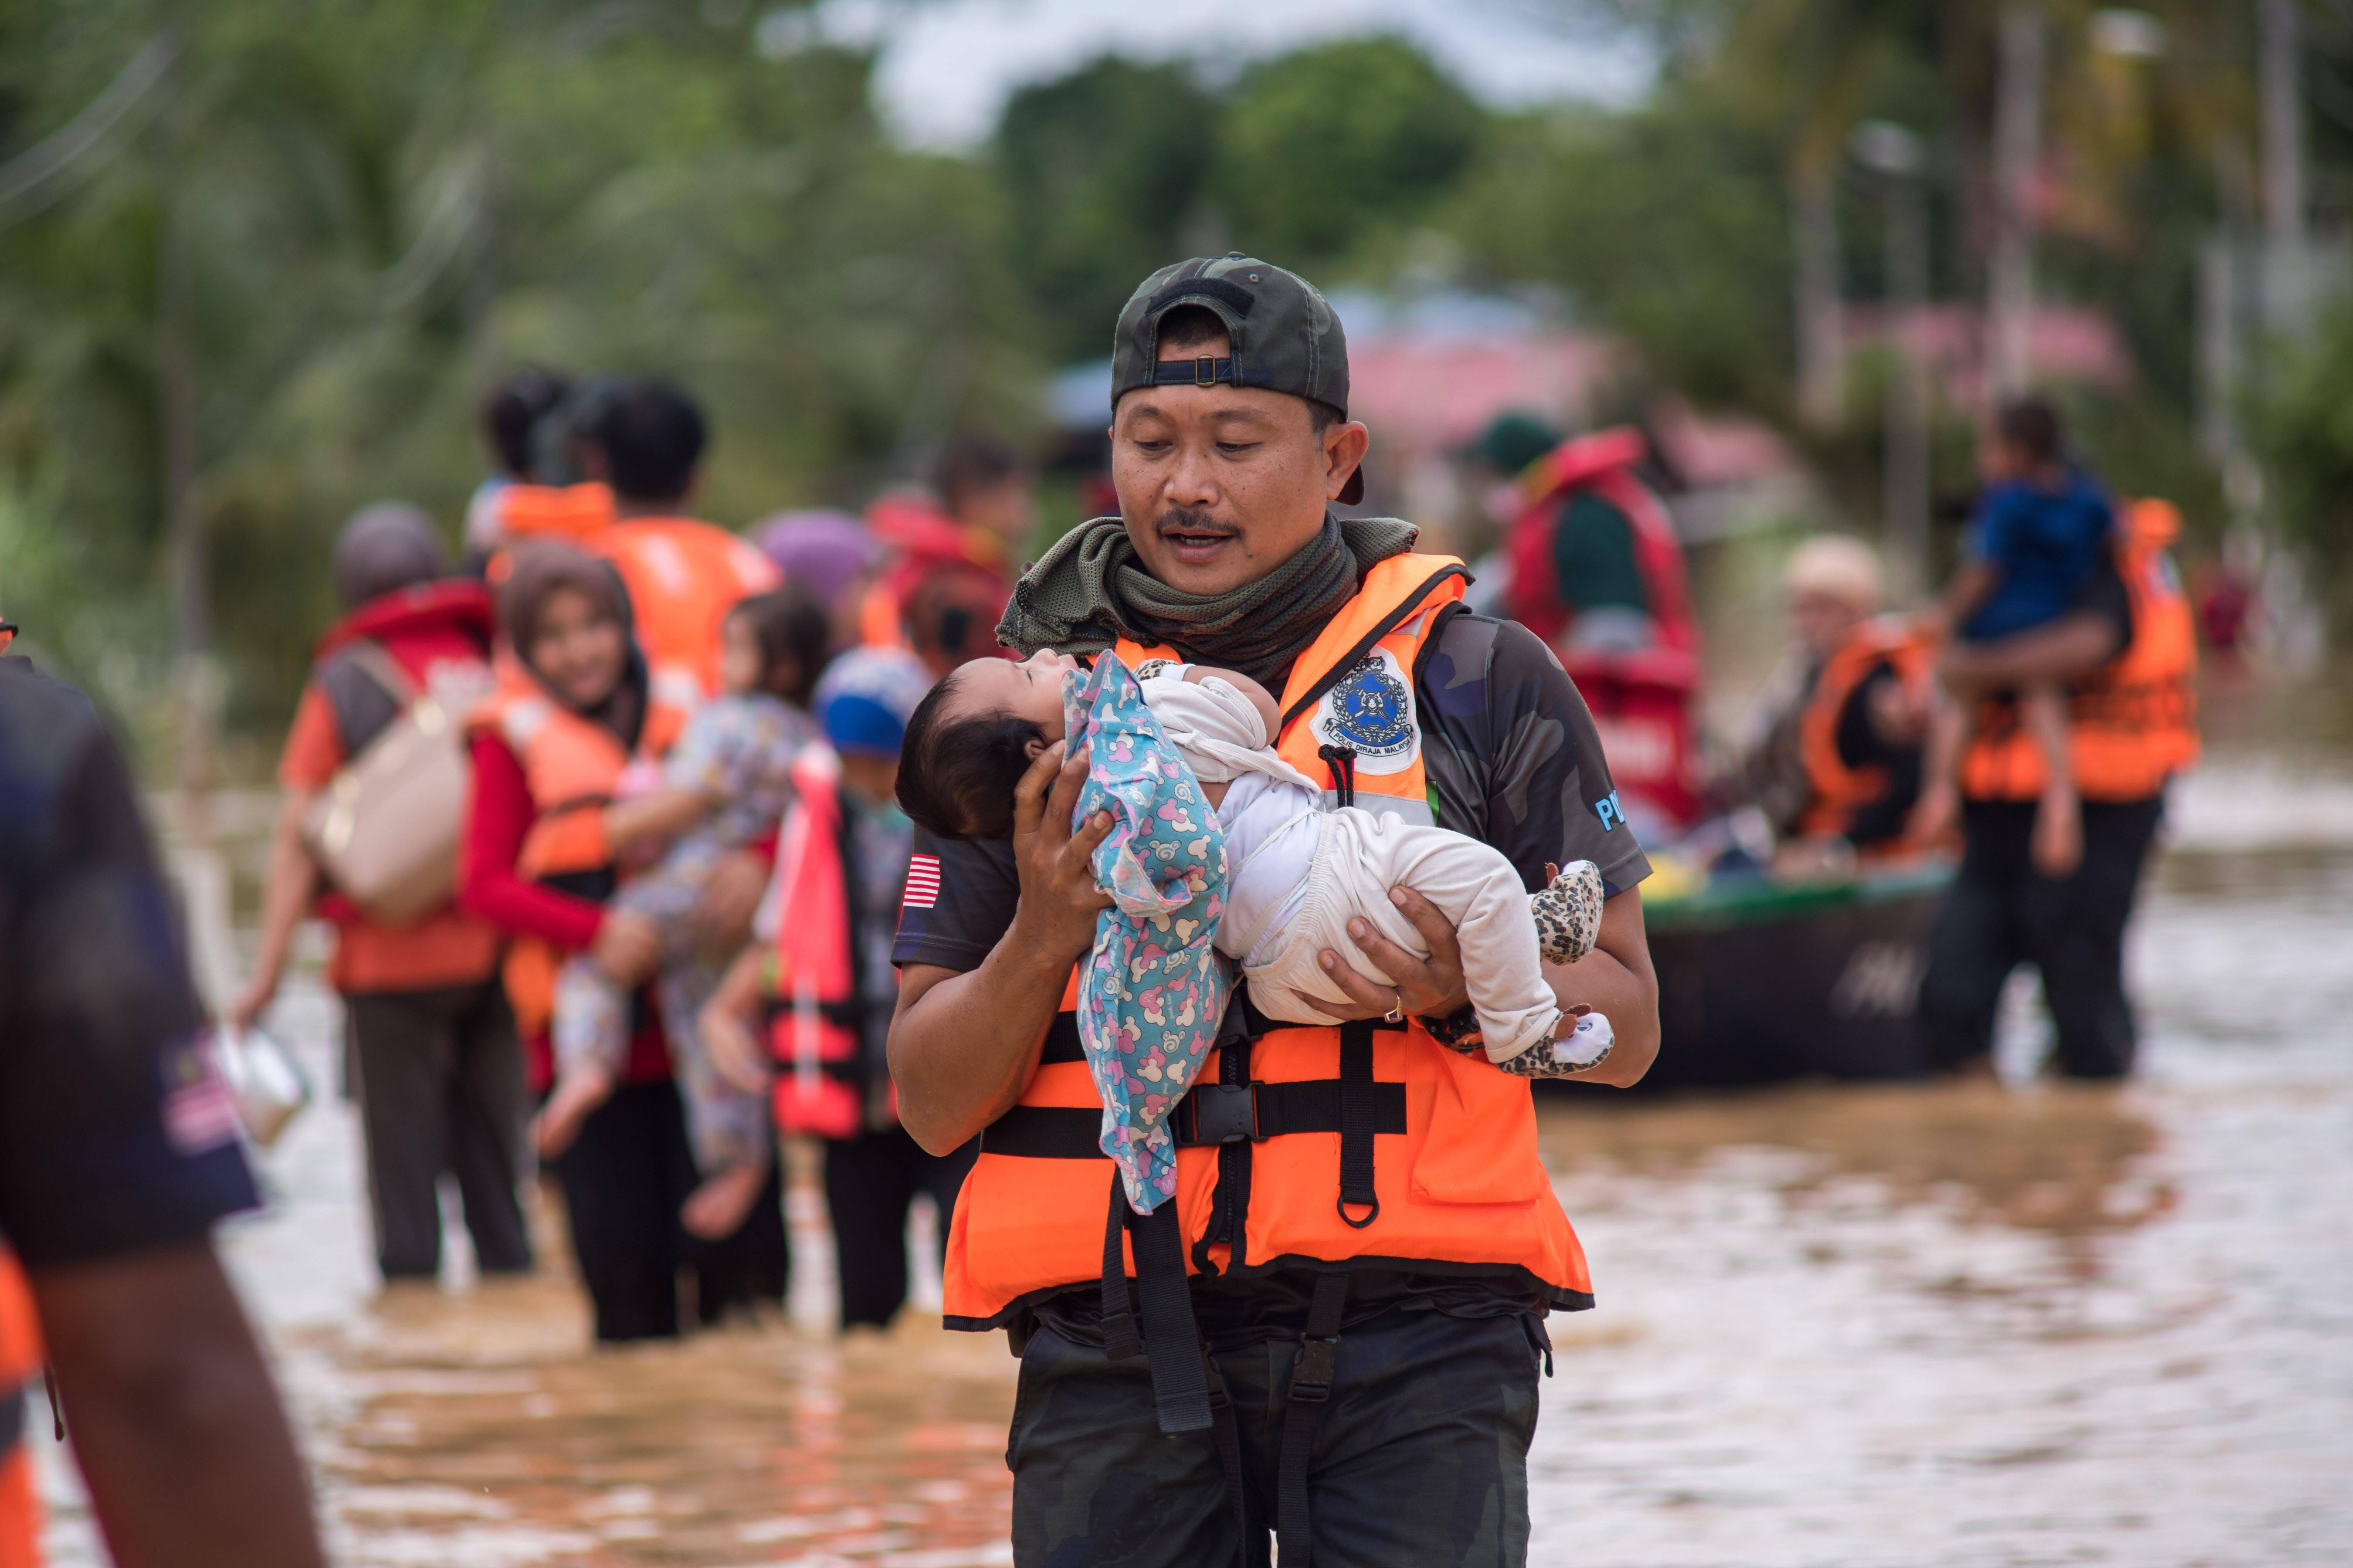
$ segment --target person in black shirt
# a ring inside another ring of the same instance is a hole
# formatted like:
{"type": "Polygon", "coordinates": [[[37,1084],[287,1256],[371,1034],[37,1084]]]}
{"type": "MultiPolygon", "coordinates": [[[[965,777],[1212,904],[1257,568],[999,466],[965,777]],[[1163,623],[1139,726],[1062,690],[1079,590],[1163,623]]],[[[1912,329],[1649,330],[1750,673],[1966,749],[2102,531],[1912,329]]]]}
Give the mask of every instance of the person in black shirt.
{"type": "MultiPolygon", "coordinates": [[[[236,1136],[233,1104],[197,1044],[202,1024],[164,886],[157,873],[121,759],[87,700],[15,658],[0,659],[0,1244],[22,1264],[94,1508],[121,1561],[178,1567],[300,1568],[321,1562],[303,1472],[261,1354],[207,1238],[211,1224],[258,1201],[236,1136]]],[[[0,1445],[23,1428],[24,1389],[0,1388],[0,1445]]],[[[10,1523],[0,1503],[0,1556],[10,1523]]]]}
{"type": "MultiPolygon", "coordinates": [[[[1021,784],[1010,844],[917,843],[895,953],[901,1000],[889,1045],[901,1116],[916,1141],[938,1153],[981,1134],[979,1163],[959,1198],[949,1265],[952,1323],[1005,1323],[1023,1358],[1009,1459],[1017,1564],[1263,1562],[1271,1527],[1288,1561],[1520,1563],[1525,1561],[1527,1451],[1544,1313],[1591,1304],[1536,1153],[1525,1082],[1446,1050],[1472,1028],[1453,932],[1428,902],[1397,890],[1430,952],[1423,960],[1365,928],[1325,967],[1359,1018],[1404,1031],[1377,1070],[1370,1028],[1337,1029],[1336,1140],[1289,1143],[1313,1182],[1279,1184],[1271,1150],[1294,1131],[1318,1141],[1322,1037],[1276,1024],[1219,1052],[1252,1110],[1219,1144],[1227,1230],[1196,1237],[1190,1289],[1176,1258],[1145,1266],[1151,1222],[1169,1236],[1208,1224],[1198,1205],[1164,1204],[1135,1229],[1129,1271],[1086,1179],[1035,1170],[1095,1152],[1024,1147],[1012,1111],[1042,1128],[1070,1103],[1031,1098],[1074,965],[1107,902],[1089,866],[1110,817],[1074,826],[1083,756],[1049,748],[1021,784]],[[1204,1249],[1232,1244],[1235,1225],[1274,1256],[1219,1272],[1204,1249]],[[1208,1375],[1227,1414],[1190,1425],[1187,1383],[1208,1375]],[[1473,1074],[1418,1100],[1396,1072],[1473,1074]],[[1397,1125],[1370,1125],[1381,1094],[1403,1111],[1397,1125]],[[1043,1289],[981,1282],[1045,1272],[1043,1289]]],[[[1587,1077],[1630,1085],[1645,1074],[1659,1037],[1639,888],[1650,866],[1626,825],[1590,716],[1553,655],[1524,628],[1462,611],[1445,586],[1460,568],[1410,555],[1413,530],[1385,519],[1340,521],[1327,508],[1360,500],[1366,428],[1346,419],[1346,347],[1328,304],[1282,268],[1236,255],[1155,274],[1131,299],[1115,339],[1113,460],[1123,515],[1082,524],[1022,579],[999,639],[1091,654],[1121,639],[1239,671],[1282,692],[1293,669],[1335,626],[1370,626],[1310,659],[1284,743],[1321,741],[1334,796],[1464,832],[1502,849],[1532,891],[1547,864],[1589,858],[1608,885],[1599,946],[1547,975],[1562,1003],[1605,1013],[1616,1049],[1587,1077]]]]}

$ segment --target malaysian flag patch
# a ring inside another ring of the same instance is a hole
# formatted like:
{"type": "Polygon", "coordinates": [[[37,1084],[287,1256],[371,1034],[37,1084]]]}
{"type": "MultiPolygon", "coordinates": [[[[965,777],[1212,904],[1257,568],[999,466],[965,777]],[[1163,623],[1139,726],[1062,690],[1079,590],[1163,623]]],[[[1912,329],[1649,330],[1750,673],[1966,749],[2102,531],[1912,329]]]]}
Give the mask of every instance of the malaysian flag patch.
{"type": "Polygon", "coordinates": [[[904,885],[902,909],[932,909],[936,905],[941,887],[941,867],[939,859],[934,855],[918,853],[911,858],[904,885]]]}

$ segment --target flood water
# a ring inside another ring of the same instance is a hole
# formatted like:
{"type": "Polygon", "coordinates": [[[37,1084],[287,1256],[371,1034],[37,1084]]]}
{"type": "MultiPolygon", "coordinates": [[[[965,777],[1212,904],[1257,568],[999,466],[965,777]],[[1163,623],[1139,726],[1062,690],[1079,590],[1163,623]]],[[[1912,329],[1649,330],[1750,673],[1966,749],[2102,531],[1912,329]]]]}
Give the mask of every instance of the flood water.
{"type": "MultiPolygon", "coordinates": [[[[2261,722],[2253,703],[2221,710],[2221,754],[2183,789],[2129,955],[2147,1037],[2144,1075],[2121,1089],[2038,1086],[2028,1075],[2043,1027],[2024,986],[2004,1028],[2004,1083],[1789,1089],[1730,1097],[1546,1105],[1544,1150],[1592,1258],[1600,1308],[1551,1322],[1559,1352],[1533,1457],[1534,1562],[1588,1568],[1776,1568],[1779,1565],[2282,1564],[2353,1562],[2353,767],[2332,718],[2261,722]]],[[[349,1111],[329,1097],[265,1160],[272,1208],[228,1231],[225,1249],[271,1342],[317,1476],[339,1562],[372,1565],[871,1564],[914,1568],[1008,1563],[1002,1454],[1015,1371],[999,1337],[945,1335],[912,1310],[893,1336],[837,1342],[825,1329],[828,1259],[813,1194],[794,1195],[797,1270],[791,1320],[647,1349],[592,1354],[580,1305],[557,1268],[515,1286],[470,1288],[461,1258],[443,1291],[374,1292],[349,1111]]],[[[70,1480],[52,1451],[46,1465],[60,1562],[100,1562],[70,1480]]],[[[332,1005],[313,989],[283,1007],[278,1021],[329,1084],[332,1005]]]]}

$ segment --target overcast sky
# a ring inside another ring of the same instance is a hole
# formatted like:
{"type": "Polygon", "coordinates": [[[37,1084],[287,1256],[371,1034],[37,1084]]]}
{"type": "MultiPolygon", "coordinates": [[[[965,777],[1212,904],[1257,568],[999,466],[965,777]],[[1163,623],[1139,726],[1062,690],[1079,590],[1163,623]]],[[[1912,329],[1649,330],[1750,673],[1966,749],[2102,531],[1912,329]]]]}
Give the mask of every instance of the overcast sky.
{"type": "Polygon", "coordinates": [[[965,148],[987,135],[1007,96],[1025,83],[1054,78],[1103,52],[1140,58],[1195,58],[1212,74],[1229,74],[1253,59],[1326,37],[1377,33],[1401,35],[1422,46],[1476,93],[1493,104],[1514,106],[1572,98],[1620,103],[1643,90],[1652,62],[1640,44],[1591,20],[1576,0],[824,0],[815,13],[777,12],[764,33],[764,46],[786,49],[814,35],[850,45],[881,45],[877,90],[898,135],[915,145],[965,148]]]}

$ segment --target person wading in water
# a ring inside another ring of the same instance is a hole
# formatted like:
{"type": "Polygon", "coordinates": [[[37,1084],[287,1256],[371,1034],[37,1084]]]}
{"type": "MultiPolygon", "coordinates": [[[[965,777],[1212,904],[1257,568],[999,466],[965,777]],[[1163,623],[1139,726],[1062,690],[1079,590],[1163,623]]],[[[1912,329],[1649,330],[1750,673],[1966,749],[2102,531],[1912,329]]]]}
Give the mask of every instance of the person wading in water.
{"type": "MultiPolygon", "coordinates": [[[[1431,949],[1421,960],[1367,929],[1323,959],[1359,1020],[1333,1028],[1271,1025],[1239,996],[1198,1086],[1178,1109],[1177,1200],[1133,1216],[1096,1143],[1101,1113],[1070,1009],[1103,907],[1089,862],[1110,818],[1071,828],[1086,762],[1053,746],[1022,781],[1010,843],[917,838],[894,957],[902,973],[889,1050],[904,1125],[935,1154],[982,1140],[953,1222],[944,1292],[951,1328],[1008,1328],[1023,1369],[1009,1446],[1017,1563],[1263,1563],[1274,1531],[1285,1563],[1525,1563],[1528,1533],[1525,1468],[1548,1310],[1592,1304],[1585,1261],[1540,1161],[1528,1082],[1444,1046],[1475,1031],[1452,931],[1410,891],[1393,895],[1431,949]]],[[[1241,670],[1281,697],[1282,757],[1329,785],[1326,797],[1464,832],[1503,849],[1533,891],[1551,863],[1594,860],[1609,894],[1598,950],[1547,974],[1562,1003],[1606,1013],[1618,1044],[1587,1077],[1620,1086],[1639,1080],[1657,1050],[1657,997],[1637,888],[1650,866],[1621,815],[1589,714],[1555,658],[1525,628],[1463,611],[1461,563],[1411,552],[1415,531],[1391,520],[1335,520],[1329,507],[1358,500],[1367,431],[1348,419],[1345,340],[1324,297],[1289,271],[1238,255],[1185,262],[1147,278],[1123,311],[1115,336],[1112,442],[1121,514],[1074,530],[1021,579],[998,636],[1013,648],[1176,658],[1241,670]]]]}

